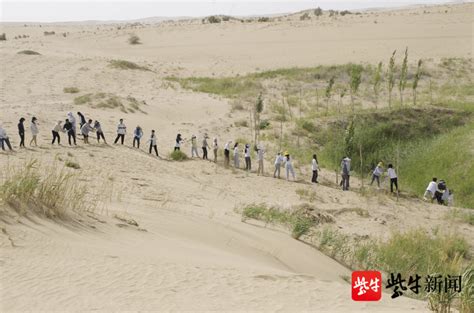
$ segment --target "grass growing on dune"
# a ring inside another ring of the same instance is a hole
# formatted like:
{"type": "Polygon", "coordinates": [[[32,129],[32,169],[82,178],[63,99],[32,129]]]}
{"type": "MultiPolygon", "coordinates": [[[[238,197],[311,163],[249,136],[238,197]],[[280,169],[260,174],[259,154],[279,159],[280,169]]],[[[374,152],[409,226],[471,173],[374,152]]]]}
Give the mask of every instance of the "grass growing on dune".
{"type": "Polygon", "coordinates": [[[138,65],[138,64],[129,61],[123,60],[111,60],[109,63],[112,68],[127,70],[136,70],[149,71],[151,70],[147,67],[138,65]]]}
{"type": "Polygon", "coordinates": [[[32,50],[23,50],[18,52],[17,53],[17,54],[30,55],[41,55],[40,53],[32,50]]]}
{"type": "Polygon", "coordinates": [[[78,93],[81,91],[76,87],[65,87],[64,89],[63,87],[63,92],[66,93],[78,93]]]}
{"type": "Polygon", "coordinates": [[[77,176],[63,169],[59,169],[53,165],[47,169],[41,170],[41,165],[36,161],[30,161],[22,166],[10,170],[0,186],[0,201],[12,208],[21,214],[36,213],[49,218],[63,218],[70,212],[80,212],[92,210],[95,206],[93,199],[86,199],[88,195],[86,186],[79,181],[77,176]]]}
{"type": "Polygon", "coordinates": [[[184,161],[188,159],[188,157],[185,153],[180,150],[174,150],[174,151],[170,153],[170,158],[175,161],[184,161]]]}

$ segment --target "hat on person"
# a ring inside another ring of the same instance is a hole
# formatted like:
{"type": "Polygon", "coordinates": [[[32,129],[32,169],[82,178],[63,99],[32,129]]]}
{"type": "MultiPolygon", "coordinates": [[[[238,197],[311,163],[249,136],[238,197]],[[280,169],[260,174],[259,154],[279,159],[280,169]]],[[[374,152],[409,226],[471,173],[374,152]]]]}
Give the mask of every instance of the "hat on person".
{"type": "Polygon", "coordinates": [[[383,165],[382,161],[381,163],[380,161],[378,164],[379,167],[382,167],[383,165]]]}
{"type": "Polygon", "coordinates": [[[289,152],[287,151],[285,151],[284,155],[287,156],[289,155],[289,152]]]}

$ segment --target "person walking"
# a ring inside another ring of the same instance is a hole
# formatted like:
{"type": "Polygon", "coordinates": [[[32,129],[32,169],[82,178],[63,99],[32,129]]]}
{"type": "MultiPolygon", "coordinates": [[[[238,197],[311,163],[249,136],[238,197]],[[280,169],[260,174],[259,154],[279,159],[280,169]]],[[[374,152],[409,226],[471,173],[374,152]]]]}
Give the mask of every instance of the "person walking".
{"type": "Polygon", "coordinates": [[[296,178],[290,155],[288,152],[285,152],[285,162],[286,176],[286,180],[289,181],[289,175],[291,172],[294,182],[296,179],[296,178]]]}
{"type": "Polygon", "coordinates": [[[390,179],[390,190],[392,194],[393,192],[393,187],[394,185],[398,194],[399,189],[398,188],[398,179],[397,174],[392,164],[389,164],[388,166],[387,173],[390,179]]]}
{"type": "Polygon", "coordinates": [[[193,134],[191,138],[191,154],[193,158],[195,154],[199,159],[199,156],[197,148],[197,139],[195,135],[193,134]]]}
{"type": "Polygon", "coordinates": [[[278,152],[278,153],[275,159],[274,166],[275,166],[274,173],[273,177],[276,178],[280,179],[281,166],[284,160],[281,152],[278,152]]]}
{"type": "Polygon", "coordinates": [[[30,129],[32,134],[32,138],[30,142],[30,146],[34,143],[36,147],[37,145],[37,135],[39,134],[39,130],[37,122],[37,118],[35,117],[33,117],[30,125],[30,129]]]}
{"type": "Polygon", "coordinates": [[[87,124],[85,116],[80,112],[77,112],[78,117],[79,115],[80,120],[79,124],[79,128],[81,131],[82,133],[82,128],[84,124],[85,126],[86,122],[87,124]]]}
{"type": "Polygon", "coordinates": [[[102,138],[105,144],[107,144],[100,122],[96,120],[94,123],[94,128],[96,132],[97,138],[97,142],[100,143],[100,139],[102,138]]]}
{"type": "Polygon", "coordinates": [[[209,146],[207,140],[209,138],[207,134],[207,132],[204,136],[202,143],[203,156],[203,160],[208,160],[208,150],[209,146]]]}
{"type": "Polygon", "coordinates": [[[67,114],[67,118],[71,124],[72,126],[72,130],[74,134],[74,138],[76,137],[76,133],[77,129],[76,119],[73,114],[72,112],[68,112],[67,114]]]}
{"type": "Polygon", "coordinates": [[[85,144],[89,144],[89,132],[94,130],[94,128],[92,126],[92,121],[90,118],[87,123],[83,124],[81,128],[81,131],[84,141],[85,144]]]}
{"type": "Polygon", "coordinates": [[[25,128],[24,126],[25,118],[21,117],[23,118],[20,118],[19,122],[17,126],[18,126],[18,131],[20,138],[20,142],[19,147],[22,148],[22,147],[25,148],[25,128]]]}
{"type": "Polygon", "coordinates": [[[218,146],[218,142],[216,136],[213,140],[213,145],[212,143],[214,158],[214,163],[217,163],[218,146]]]}
{"type": "Polygon", "coordinates": [[[179,151],[182,143],[183,141],[182,136],[181,138],[181,134],[178,133],[176,139],[174,150],[175,151],[179,151]]]}
{"type": "Polygon", "coordinates": [[[233,141],[229,141],[225,144],[224,149],[224,153],[225,159],[224,163],[225,167],[228,167],[230,164],[230,146],[232,142],[233,141]]]}
{"type": "Polygon", "coordinates": [[[240,166],[239,152],[238,147],[238,143],[237,141],[234,145],[233,155],[234,159],[234,166],[235,168],[239,168],[240,166]]]}
{"type": "Polygon", "coordinates": [[[257,147],[257,156],[258,164],[257,175],[260,176],[260,175],[264,176],[264,156],[265,152],[264,147],[260,145],[260,146],[257,147]]]}
{"type": "Polygon", "coordinates": [[[376,181],[377,179],[377,188],[380,188],[380,178],[383,174],[383,163],[381,162],[379,162],[377,166],[375,168],[372,173],[372,179],[370,185],[372,185],[375,179],[376,181]]]}
{"type": "Polygon", "coordinates": [[[159,157],[158,151],[157,148],[157,139],[155,134],[155,130],[152,130],[151,133],[150,139],[147,141],[150,143],[149,150],[149,154],[151,154],[153,149],[155,152],[157,157],[159,157]]]}
{"type": "MultiPolygon", "coordinates": [[[[138,150],[140,147],[140,141],[143,136],[143,131],[142,129],[139,125],[135,128],[134,132],[133,145],[134,148],[136,143],[137,145],[138,150]]],[[[152,133],[154,133],[153,131],[152,133]]]]}
{"type": "Polygon", "coordinates": [[[248,144],[246,144],[244,150],[245,166],[245,170],[247,171],[251,171],[251,160],[250,145],[248,144]]]}
{"type": "Polygon", "coordinates": [[[316,154],[313,154],[312,165],[311,164],[312,170],[312,177],[311,182],[314,183],[318,183],[318,176],[319,166],[316,154]]]}
{"type": "Polygon", "coordinates": [[[66,119],[63,128],[63,130],[67,133],[68,137],[68,140],[70,147],[72,144],[71,138],[73,141],[74,145],[76,145],[76,136],[73,128],[73,124],[68,120],[70,119],[66,119]]]}
{"type": "Polygon", "coordinates": [[[351,159],[348,157],[346,157],[342,159],[341,164],[341,177],[342,175],[341,185],[343,189],[343,191],[348,191],[349,189],[350,174],[351,164],[351,159]]]}
{"type": "Polygon", "coordinates": [[[60,145],[60,132],[64,131],[63,130],[62,125],[62,121],[58,121],[56,125],[53,127],[52,132],[53,139],[52,140],[52,144],[53,146],[57,138],[58,145],[60,145]]]}
{"type": "Polygon", "coordinates": [[[121,143],[123,146],[126,132],[126,126],[123,121],[123,119],[121,119],[120,118],[119,123],[117,126],[117,136],[114,142],[114,144],[117,144],[120,138],[121,142],[121,143]]]}
{"type": "Polygon", "coordinates": [[[10,151],[13,151],[10,141],[5,129],[0,125],[0,145],[3,151],[5,151],[5,145],[8,147],[10,151]]]}

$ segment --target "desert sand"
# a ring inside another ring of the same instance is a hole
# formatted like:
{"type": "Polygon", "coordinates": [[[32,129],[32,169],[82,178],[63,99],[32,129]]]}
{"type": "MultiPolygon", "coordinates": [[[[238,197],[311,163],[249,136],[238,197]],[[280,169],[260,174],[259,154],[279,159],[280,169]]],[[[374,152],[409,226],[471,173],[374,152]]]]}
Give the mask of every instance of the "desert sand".
{"type": "MultiPolygon", "coordinates": [[[[344,280],[352,271],[309,245],[294,239],[283,229],[243,221],[235,209],[252,202],[262,202],[288,207],[302,202],[294,190],[300,188],[316,188],[320,210],[331,212],[342,210],[335,223],[344,233],[384,237],[395,229],[450,227],[445,217],[449,209],[414,200],[365,197],[353,192],[344,193],[333,185],[334,173],[323,169],[319,187],[273,179],[270,173],[274,150],[267,153],[265,177],[224,168],[220,165],[196,159],[181,163],[166,161],[178,131],[188,138],[192,135],[218,137],[220,146],[242,134],[230,126],[240,113],[230,115],[228,100],[169,86],[164,78],[168,76],[225,76],[283,67],[377,61],[408,44],[414,57],[438,59],[444,57],[472,57],[473,4],[369,12],[344,18],[301,21],[292,15],[267,23],[249,23],[231,22],[219,25],[203,24],[196,20],[118,28],[114,25],[34,24],[28,25],[2,24],[0,33],[7,33],[8,40],[0,43],[1,66],[0,121],[17,147],[16,124],[20,116],[39,118],[39,146],[11,153],[0,153],[0,165],[3,173],[34,158],[46,166],[68,157],[80,164],[79,176],[93,191],[110,193],[109,199],[93,212],[75,216],[65,224],[35,216],[19,217],[12,212],[0,221],[3,231],[0,237],[0,306],[2,312],[23,311],[217,311],[420,312],[428,311],[425,302],[404,297],[392,300],[387,292],[379,303],[355,303],[350,298],[350,285],[344,280]],[[68,147],[63,135],[63,146],[50,146],[50,133],[55,121],[65,119],[68,111],[83,111],[87,117],[101,120],[109,144],[113,139],[118,118],[124,118],[128,128],[126,146],[98,145],[93,139],[91,146],[68,147]],[[144,112],[125,113],[115,110],[73,105],[74,95],[63,93],[63,87],[79,87],[81,94],[104,92],[145,101],[144,112]],[[160,159],[147,155],[144,143],[141,152],[131,148],[131,132],[136,125],[143,126],[146,138],[152,128],[157,131],[160,159]],[[112,70],[107,64],[111,59],[122,59],[149,66],[153,71],[112,70]],[[126,43],[131,32],[139,36],[143,44],[133,46],[126,43]],[[370,218],[360,217],[349,209],[362,208],[368,211],[370,218]],[[17,55],[18,51],[27,49],[39,52],[39,56],[17,55]],[[122,222],[115,215],[135,220],[139,227],[122,222]],[[24,33],[31,37],[15,40],[11,39],[24,33]],[[44,36],[43,31],[55,31],[56,35],[44,36]]],[[[297,159],[297,177],[309,179],[310,168],[297,159]]],[[[473,226],[456,226],[468,239],[473,226]]],[[[183,148],[189,154],[190,146],[186,143],[183,148]]]]}

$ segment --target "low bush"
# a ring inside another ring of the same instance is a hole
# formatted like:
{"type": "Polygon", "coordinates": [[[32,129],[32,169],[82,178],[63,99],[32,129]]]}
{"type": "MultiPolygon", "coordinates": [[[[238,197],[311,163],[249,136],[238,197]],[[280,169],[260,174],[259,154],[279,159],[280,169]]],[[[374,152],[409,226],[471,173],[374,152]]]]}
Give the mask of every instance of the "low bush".
{"type": "Polygon", "coordinates": [[[65,87],[64,89],[63,87],[63,92],[66,93],[78,93],[81,91],[78,88],[74,87],[65,87]]]}
{"type": "Polygon", "coordinates": [[[3,33],[1,34],[0,35],[0,41],[6,41],[7,40],[6,35],[7,34],[3,33]]]}
{"type": "Polygon", "coordinates": [[[109,63],[112,68],[128,70],[135,70],[150,71],[150,69],[146,67],[138,65],[138,64],[129,61],[121,60],[111,60],[109,63]]]}
{"type": "Polygon", "coordinates": [[[55,35],[55,31],[44,31],[44,35],[46,36],[55,35]]]}
{"type": "Polygon", "coordinates": [[[17,54],[30,55],[41,55],[40,53],[32,50],[23,50],[18,52],[17,53],[17,54]]]}
{"type": "Polygon", "coordinates": [[[213,24],[216,23],[221,23],[221,19],[219,17],[215,16],[209,16],[211,17],[207,17],[209,18],[207,19],[209,23],[213,24]]]}
{"type": "Polygon", "coordinates": [[[80,169],[80,165],[77,163],[69,160],[65,162],[65,166],[71,168],[76,169],[80,169]]]}
{"type": "Polygon", "coordinates": [[[188,159],[188,157],[185,153],[180,150],[174,150],[174,151],[170,153],[170,158],[174,161],[184,161],[188,159]]]}
{"type": "Polygon", "coordinates": [[[136,35],[131,35],[128,40],[129,44],[134,45],[141,44],[140,38],[136,35]]]}

